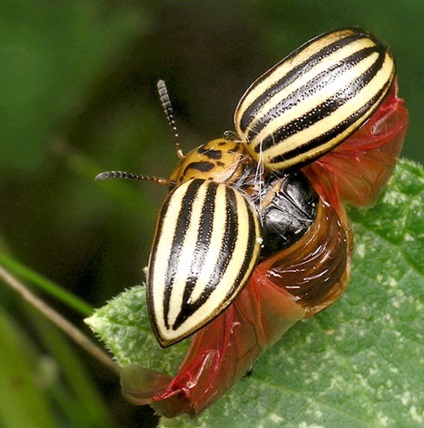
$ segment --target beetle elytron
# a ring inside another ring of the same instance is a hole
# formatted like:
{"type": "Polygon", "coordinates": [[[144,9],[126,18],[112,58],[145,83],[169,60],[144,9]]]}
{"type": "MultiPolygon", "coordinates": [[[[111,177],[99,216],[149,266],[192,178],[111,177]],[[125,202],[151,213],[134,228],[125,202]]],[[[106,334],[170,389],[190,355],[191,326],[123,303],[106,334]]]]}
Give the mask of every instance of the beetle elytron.
{"type": "MultiPolygon", "coordinates": [[[[182,160],[168,180],[156,179],[156,181],[169,184],[171,190],[159,213],[149,261],[147,280],[147,300],[152,327],[161,346],[170,346],[202,328],[221,313],[239,296],[258,266],[266,266],[263,275],[276,278],[275,283],[288,289],[305,308],[307,315],[312,315],[330,305],[342,292],[348,282],[352,240],[348,222],[340,214],[338,193],[323,192],[319,178],[305,167],[335,148],[359,129],[377,110],[393,85],[395,74],[395,63],[387,47],[369,33],[358,27],[327,33],[309,41],[277,64],[252,84],[242,97],[234,113],[235,133],[204,144],[183,157],[177,141],[177,153],[182,160]],[[291,258],[294,247],[301,256],[306,248],[324,248],[323,254],[313,260],[315,250],[308,253],[308,278],[321,277],[319,290],[312,289],[306,278],[300,286],[281,285],[290,277],[294,285],[302,273],[301,268],[283,278],[279,268],[281,257],[291,258]]],[[[160,80],[158,87],[171,126],[176,129],[164,82],[160,80]]],[[[149,178],[121,172],[100,173],[97,179],[116,178],[149,178]]]]}

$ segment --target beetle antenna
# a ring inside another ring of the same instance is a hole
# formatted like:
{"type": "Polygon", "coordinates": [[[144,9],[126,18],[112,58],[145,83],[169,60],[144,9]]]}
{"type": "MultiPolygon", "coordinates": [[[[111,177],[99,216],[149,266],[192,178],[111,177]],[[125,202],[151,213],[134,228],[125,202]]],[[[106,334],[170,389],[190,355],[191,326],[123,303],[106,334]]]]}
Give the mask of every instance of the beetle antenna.
{"type": "Polygon", "coordinates": [[[180,159],[184,159],[184,155],[179,142],[179,136],[178,131],[175,120],[172,106],[167,88],[164,80],[159,80],[157,84],[157,88],[161,104],[168,121],[169,125],[171,128],[174,138],[177,157],[180,159]]]}
{"type": "Polygon", "coordinates": [[[99,181],[103,180],[114,179],[133,179],[154,182],[161,185],[170,185],[170,181],[164,178],[149,176],[142,175],[130,173],[123,171],[108,171],[98,174],[94,179],[99,181]]]}

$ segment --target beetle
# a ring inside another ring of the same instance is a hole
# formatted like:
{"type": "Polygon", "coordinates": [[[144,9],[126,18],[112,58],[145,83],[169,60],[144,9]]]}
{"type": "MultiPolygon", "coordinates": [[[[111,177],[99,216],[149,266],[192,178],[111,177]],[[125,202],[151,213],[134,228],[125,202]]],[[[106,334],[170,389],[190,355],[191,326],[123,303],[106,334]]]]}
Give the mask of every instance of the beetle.
{"type": "MultiPolygon", "coordinates": [[[[100,174],[97,178],[137,178],[169,185],[171,191],[165,200],[159,213],[149,260],[147,278],[147,300],[152,327],[160,346],[166,347],[184,339],[205,326],[233,303],[250,279],[258,263],[300,240],[320,217],[317,210],[320,198],[311,182],[299,170],[339,145],[362,126],[379,107],[393,84],[396,65],[388,48],[368,32],[356,27],[325,33],[309,41],[273,67],[250,86],[241,98],[234,113],[235,134],[206,143],[184,156],[181,150],[167,90],[163,81],[159,81],[158,88],[162,104],[175,135],[177,156],[182,160],[168,180],[113,171],[100,174]]],[[[339,274],[348,269],[350,254],[350,239],[345,232],[342,267],[334,268],[339,274]]],[[[315,302],[321,309],[327,305],[315,302]]]]}
{"type": "Polygon", "coordinates": [[[328,33],[317,37],[303,45],[273,67],[251,85],[242,97],[235,111],[234,122],[236,131],[255,160],[261,162],[269,169],[279,169],[298,168],[310,162],[331,150],[353,133],[374,113],[390,89],[395,75],[395,64],[392,54],[385,45],[368,32],[358,28],[352,28],[328,33]]]}
{"type": "Polygon", "coordinates": [[[148,267],[147,290],[148,308],[153,330],[160,345],[166,347],[193,334],[189,350],[174,377],[143,367],[126,364],[121,370],[121,382],[124,396],[136,405],[152,404],[157,411],[169,418],[184,413],[194,416],[215,402],[245,374],[263,351],[274,343],[297,321],[314,315],[333,304],[346,288],[349,279],[353,240],[343,201],[364,207],[375,202],[390,176],[402,146],[408,123],[407,111],[403,100],[398,98],[395,64],[389,49],[368,32],[357,27],[324,34],[309,41],[280,62],[251,85],[242,97],[234,113],[234,131],[200,146],[186,155],[182,152],[167,90],[164,81],[158,81],[160,99],[173,133],[179,163],[168,179],[112,171],[99,174],[98,179],[131,178],[152,181],[169,186],[170,191],[159,213],[148,267]],[[226,267],[232,265],[228,277],[226,267]]]}
{"type": "MultiPolygon", "coordinates": [[[[154,361],[148,368],[132,364],[122,367],[121,382],[124,396],[131,402],[138,405],[151,404],[157,412],[167,417],[173,417],[183,413],[194,416],[213,404],[250,370],[257,358],[299,320],[312,316],[335,302],[345,288],[349,279],[352,236],[342,201],[361,206],[368,206],[374,203],[391,174],[402,146],[408,125],[408,114],[403,100],[397,97],[397,85],[396,80],[381,106],[362,128],[333,150],[301,170],[297,179],[294,172],[286,175],[292,179],[280,187],[291,200],[296,193],[309,195],[300,206],[314,220],[305,231],[287,241],[283,249],[272,252],[278,247],[272,246],[262,255],[250,279],[237,298],[227,309],[195,334],[177,372],[172,375],[156,372],[154,361]],[[319,197],[318,205],[307,208],[308,204],[316,201],[313,192],[319,197]]],[[[282,199],[271,196],[261,200],[264,207],[271,201],[280,205],[282,199]]],[[[263,234],[265,246],[275,242],[273,236],[263,234]]],[[[287,230],[281,237],[288,237],[292,234],[279,223],[280,230],[287,230]]],[[[272,172],[270,181],[279,174],[272,172]]]]}

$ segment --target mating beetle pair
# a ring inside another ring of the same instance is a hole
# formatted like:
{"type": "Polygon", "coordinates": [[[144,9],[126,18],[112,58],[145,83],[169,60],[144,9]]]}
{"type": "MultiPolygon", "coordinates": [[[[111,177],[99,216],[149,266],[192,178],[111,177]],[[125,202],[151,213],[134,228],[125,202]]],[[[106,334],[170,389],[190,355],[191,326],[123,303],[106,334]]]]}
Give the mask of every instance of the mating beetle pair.
{"type": "MultiPolygon", "coordinates": [[[[323,197],[319,190],[321,184],[314,174],[304,175],[301,169],[332,150],[359,129],[379,108],[394,82],[396,65],[388,48],[363,29],[353,28],[328,33],[309,41],[272,68],[251,85],[239,102],[234,115],[235,134],[204,144],[184,157],[176,143],[181,162],[168,180],[155,180],[169,183],[171,190],[159,213],[148,267],[147,298],[152,327],[161,346],[170,346],[202,328],[226,309],[237,298],[252,276],[259,263],[268,266],[263,275],[278,278],[278,262],[285,249],[301,244],[300,253],[309,245],[317,248],[304,263],[312,266],[310,275],[322,278],[320,290],[310,290],[307,280],[290,290],[310,316],[330,305],[342,292],[348,282],[351,248],[350,229],[331,207],[331,197],[323,197]]],[[[159,82],[159,92],[171,126],[175,127],[164,82],[159,82]]],[[[100,174],[98,178],[147,178],[114,171],[100,174]]],[[[302,274],[300,268],[292,274],[293,278],[302,274]]]]}

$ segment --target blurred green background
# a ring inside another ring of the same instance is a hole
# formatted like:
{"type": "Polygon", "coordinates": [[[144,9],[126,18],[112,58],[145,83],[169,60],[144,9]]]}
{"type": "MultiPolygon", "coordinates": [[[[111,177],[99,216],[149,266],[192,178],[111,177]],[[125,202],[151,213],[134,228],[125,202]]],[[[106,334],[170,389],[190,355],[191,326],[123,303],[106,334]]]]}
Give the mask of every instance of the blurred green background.
{"type": "MultiPolygon", "coordinates": [[[[143,281],[142,268],[146,265],[157,212],[167,190],[153,184],[133,182],[94,182],[93,177],[102,170],[121,169],[133,172],[167,177],[176,163],[173,140],[156,93],[156,83],[159,78],[166,80],[173,104],[183,147],[185,152],[232,129],[232,115],[239,98],[253,80],[302,43],[319,33],[346,26],[359,25],[371,30],[392,47],[397,60],[401,96],[406,99],[410,111],[411,125],[402,156],[424,163],[420,142],[424,126],[421,114],[424,108],[424,58],[422,47],[424,36],[424,2],[420,0],[330,0],[195,1],[161,0],[152,1],[48,0],[0,0],[0,250],[97,307],[124,289],[143,281]]],[[[45,397],[44,406],[54,426],[152,426],[156,422],[150,411],[130,406],[120,396],[119,385],[115,377],[76,347],[72,347],[2,284],[0,314],[7,331],[12,333],[10,348],[19,349],[29,360],[27,377],[37,375],[35,390],[45,397]]],[[[20,352],[10,361],[12,351],[5,345],[0,351],[0,368],[19,367],[20,352]]],[[[49,299],[51,303],[85,331],[80,315],[49,299]]],[[[13,396],[8,385],[0,390],[0,401],[14,409],[13,396]]],[[[16,426],[13,416],[3,426],[16,426]]]]}

